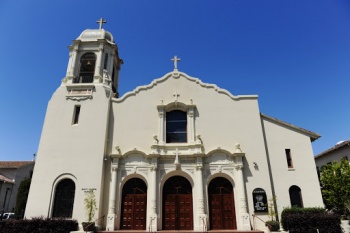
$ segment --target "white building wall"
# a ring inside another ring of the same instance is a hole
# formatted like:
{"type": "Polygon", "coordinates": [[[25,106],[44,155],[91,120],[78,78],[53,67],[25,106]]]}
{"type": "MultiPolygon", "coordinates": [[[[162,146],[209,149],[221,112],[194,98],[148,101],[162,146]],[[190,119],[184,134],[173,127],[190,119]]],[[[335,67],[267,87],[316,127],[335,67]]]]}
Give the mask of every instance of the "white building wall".
{"type": "MultiPolygon", "coordinates": [[[[196,107],[195,116],[195,135],[200,134],[206,156],[219,148],[233,153],[235,149],[235,144],[239,143],[243,151],[246,155],[244,159],[244,180],[246,187],[245,196],[249,212],[253,213],[253,206],[252,191],[256,188],[262,188],[271,196],[271,189],[268,168],[257,100],[257,96],[241,97],[234,97],[222,92],[218,93],[218,89],[194,80],[183,73],[177,78],[171,77],[171,73],[161,77],[160,81],[155,80],[152,85],[141,87],[132,93],[128,93],[119,99],[112,99],[113,118],[110,127],[114,129],[110,134],[109,140],[113,143],[109,145],[111,152],[114,146],[119,146],[122,155],[135,149],[146,154],[150,153],[154,135],[159,136],[159,113],[156,105],[162,104],[167,105],[176,101],[187,104],[193,103],[196,107]],[[174,96],[175,93],[179,95],[177,100],[174,96]],[[254,167],[254,161],[259,167],[254,167]]],[[[232,174],[230,174],[233,183],[237,182],[235,177],[234,162],[230,164],[214,164],[209,157],[205,162],[205,167],[203,171],[203,186],[206,190],[212,177],[221,176],[210,171],[210,166],[231,166],[232,174]]],[[[237,220],[239,226],[240,207],[241,203],[236,185],[235,189],[237,220]]],[[[158,206],[158,227],[161,227],[161,208],[158,206]]],[[[200,225],[198,218],[194,216],[195,225],[200,225]]],[[[268,221],[267,214],[259,216],[268,221]]],[[[194,201],[194,211],[198,206],[194,201]]],[[[191,179],[197,180],[193,173],[191,179]]],[[[189,164],[192,168],[193,171],[195,164],[189,164]]],[[[196,190],[193,195],[196,201],[196,190]]],[[[172,163],[168,166],[175,167],[172,163]]],[[[207,194],[204,189],[205,199],[207,194]]],[[[160,189],[158,195],[162,195],[160,189]]]]}
{"type": "MultiPolygon", "coordinates": [[[[36,165],[29,195],[26,213],[26,217],[51,216],[54,197],[54,190],[59,181],[65,178],[72,179],[76,186],[73,214],[72,218],[78,220],[79,222],[86,221],[84,206],[84,189],[95,189],[97,204],[99,206],[102,185],[105,150],[106,135],[109,106],[109,95],[106,94],[105,87],[101,84],[94,84],[95,87],[91,99],[83,99],[79,101],[67,98],[67,90],[66,86],[61,86],[54,94],[49,103],[44,124],[38,152],[36,165]],[[77,125],[72,125],[75,105],[81,105],[79,121],[77,125]]],[[[95,217],[99,217],[99,212],[95,217]]]]}
{"type": "Polygon", "coordinates": [[[265,132],[267,143],[275,191],[277,198],[279,215],[284,210],[282,209],[290,206],[289,188],[293,185],[298,186],[301,190],[303,203],[304,207],[323,207],[322,197],[321,194],[311,145],[310,141],[310,137],[280,124],[263,119],[263,125],[265,132]],[[285,150],[290,148],[293,162],[293,168],[288,168],[285,150]]]}

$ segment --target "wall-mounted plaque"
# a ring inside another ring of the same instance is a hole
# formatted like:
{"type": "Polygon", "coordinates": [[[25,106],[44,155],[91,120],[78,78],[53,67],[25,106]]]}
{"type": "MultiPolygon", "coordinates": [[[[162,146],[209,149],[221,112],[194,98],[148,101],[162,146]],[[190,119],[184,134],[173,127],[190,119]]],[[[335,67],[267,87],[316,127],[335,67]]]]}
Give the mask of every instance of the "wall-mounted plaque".
{"type": "Polygon", "coordinates": [[[255,212],[268,212],[268,206],[266,193],[264,189],[260,188],[255,188],[252,193],[253,197],[254,209],[255,212]]]}

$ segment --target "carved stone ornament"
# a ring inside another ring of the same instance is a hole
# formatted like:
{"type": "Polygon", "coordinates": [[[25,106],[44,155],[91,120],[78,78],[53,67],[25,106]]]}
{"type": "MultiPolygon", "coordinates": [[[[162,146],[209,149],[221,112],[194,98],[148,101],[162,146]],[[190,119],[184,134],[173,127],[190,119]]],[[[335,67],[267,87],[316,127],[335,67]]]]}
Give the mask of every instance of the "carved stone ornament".
{"type": "Polygon", "coordinates": [[[152,171],[156,171],[158,169],[157,165],[154,164],[150,166],[150,170],[152,171]]]}
{"type": "Polygon", "coordinates": [[[199,199],[198,202],[198,207],[199,213],[204,213],[204,199],[199,199]]]}
{"type": "Polygon", "coordinates": [[[165,169],[161,169],[160,172],[160,177],[162,178],[165,174],[165,169]]]}
{"type": "Polygon", "coordinates": [[[93,98],[93,86],[83,87],[74,87],[70,85],[67,84],[67,90],[66,99],[76,100],[79,101],[93,98]]]}
{"type": "Polygon", "coordinates": [[[127,172],[124,168],[121,172],[121,176],[124,177],[127,175],[127,172]]]}
{"type": "Polygon", "coordinates": [[[94,98],[91,96],[93,95],[89,96],[66,96],[66,99],[69,99],[79,101],[90,99],[94,98]]]}
{"type": "Polygon", "coordinates": [[[151,208],[153,213],[156,214],[156,200],[154,199],[152,199],[151,204],[151,208]]]}

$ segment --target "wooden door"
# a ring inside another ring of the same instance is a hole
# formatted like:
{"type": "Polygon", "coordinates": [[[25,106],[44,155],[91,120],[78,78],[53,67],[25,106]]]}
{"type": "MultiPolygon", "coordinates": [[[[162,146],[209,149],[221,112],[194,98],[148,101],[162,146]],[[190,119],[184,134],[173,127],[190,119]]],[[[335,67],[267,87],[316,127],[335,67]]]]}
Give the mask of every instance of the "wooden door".
{"type": "Polygon", "coordinates": [[[192,188],[189,182],[183,177],[179,176],[176,176],[169,179],[165,184],[163,188],[163,230],[193,230],[193,221],[192,198],[192,188]]]}
{"type": "Polygon", "coordinates": [[[147,191],[145,183],[140,179],[135,178],[130,180],[124,185],[122,198],[121,219],[121,228],[131,230],[146,230],[146,216],[147,200],[147,196],[146,191],[147,191]]]}
{"type": "Polygon", "coordinates": [[[233,188],[230,182],[224,178],[218,177],[220,178],[216,178],[210,183],[208,192],[209,196],[210,228],[213,229],[237,229],[236,225],[235,210],[234,201],[233,188]]]}

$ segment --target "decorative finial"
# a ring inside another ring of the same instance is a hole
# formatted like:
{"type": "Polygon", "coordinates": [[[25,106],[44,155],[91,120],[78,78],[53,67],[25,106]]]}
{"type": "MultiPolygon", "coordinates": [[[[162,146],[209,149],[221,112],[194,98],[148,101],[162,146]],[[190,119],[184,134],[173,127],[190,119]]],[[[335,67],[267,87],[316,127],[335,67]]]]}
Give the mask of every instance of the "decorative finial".
{"type": "Polygon", "coordinates": [[[105,23],[106,23],[108,22],[101,17],[100,19],[95,22],[99,24],[99,29],[101,30],[102,29],[102,25],[105,23]]]}
{"type": "Polygon", "coordinates": [[[235,145],[236,148],[235,153],[242,153],[242,151],[240,147],[240,145],[241,144],[237,143],[235,145]]]}
{"type": "Polygon", "coordinates": [[[175,54],[174,58],[173,58],[170,60],[174,62],[174,70],[177,70],[177,62],[181,60],[182,59],[178,58],[175,54]]]}

